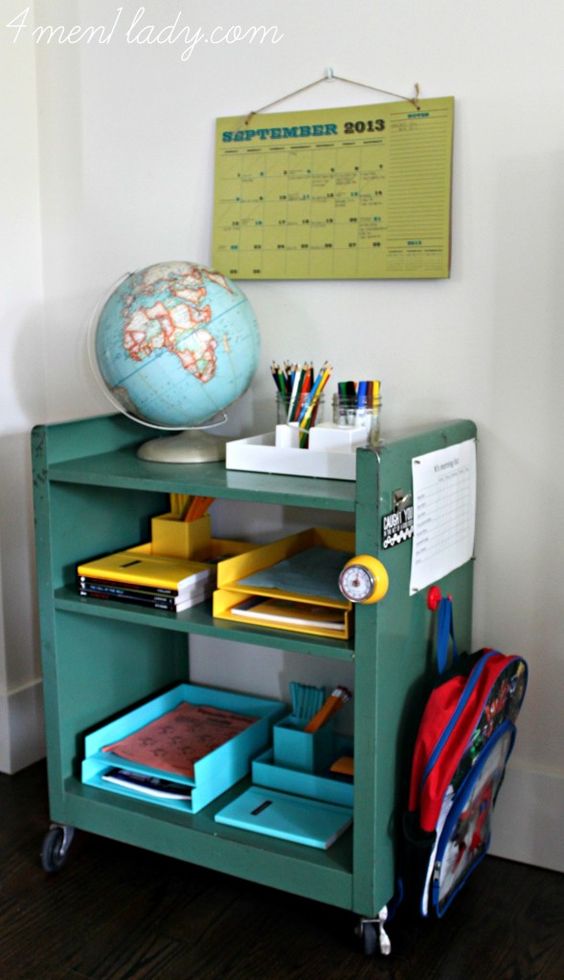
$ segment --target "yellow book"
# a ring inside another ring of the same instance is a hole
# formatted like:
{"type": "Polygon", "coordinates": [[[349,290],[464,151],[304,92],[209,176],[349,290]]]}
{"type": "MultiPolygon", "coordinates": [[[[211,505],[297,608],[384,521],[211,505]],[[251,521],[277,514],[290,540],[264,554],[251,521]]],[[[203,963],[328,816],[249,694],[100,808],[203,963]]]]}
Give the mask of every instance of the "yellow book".
{"type": "Polygon", "coordinates": [[[126,549],[103,557],[84,562],[77,567],[78,575],[93,578],[117,582],[164,588],[180,591],[210,581],[214,573],[212,568],[204,563],[180,558],[144,553],[137,549],[126,549]]]}

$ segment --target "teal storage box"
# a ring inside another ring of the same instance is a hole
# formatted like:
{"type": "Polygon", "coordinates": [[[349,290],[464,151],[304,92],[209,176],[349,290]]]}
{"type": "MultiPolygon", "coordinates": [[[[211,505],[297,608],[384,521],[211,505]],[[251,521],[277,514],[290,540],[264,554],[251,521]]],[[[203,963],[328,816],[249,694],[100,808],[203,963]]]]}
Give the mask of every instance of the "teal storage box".
{"type": "Polygon", "coordinates": [[[276,766],[313,773],[325,770],[334,760],[334,742],[333,723],[331,719],[316,732],[308,733],[303,730],[308,721],[293,715],[288,715],[275,725],[273,730],[274,760],[276,766]]]}
{"type": "Polygon", "coordinates": [[[219,823],[254,833],[291,841],[297,844],[323,849],[329,848],[350,826],[353,820],[353,809],[346,807],[252,786],[215,814],[214,819],[219,823]]]}
{"type": "MultiPolygon", "coordinates": [[[[268,750],[252,761],[252,780],[254,785],[281,791],[315,800],[352,807],[353,803],[353,782],[338,776],[319,775],[282,767],[274,764],[273,750],[268,750]]],[[[352,755],[352,741],[335,735],[333,756],[333,760],[342,755],[352,755]]]]}
{"type": "Polygon", "coordinates": [[[85,750],[81,776],[83,782],[114,793],[195,814],[249,773],[252,759],[270,744],[272,724],[287,711],[287,706],[281,702],[212,688],[187,684],[180,684],[85,736],[85,750]],[[255,722],[195,762],[193,778],[176,774],[131,761],[111,752],[103,751],[104,747],[125,738],[179,706],[182,702],[215,708],[256,718],[255,722]],[[146,795],[138,790],[107,781],[106,777],[115,769],[123,769],[140,776],[166,779],[167,783],[179,784],[179,795],[187,795],[189,799],[178,799],[146,795]]]}

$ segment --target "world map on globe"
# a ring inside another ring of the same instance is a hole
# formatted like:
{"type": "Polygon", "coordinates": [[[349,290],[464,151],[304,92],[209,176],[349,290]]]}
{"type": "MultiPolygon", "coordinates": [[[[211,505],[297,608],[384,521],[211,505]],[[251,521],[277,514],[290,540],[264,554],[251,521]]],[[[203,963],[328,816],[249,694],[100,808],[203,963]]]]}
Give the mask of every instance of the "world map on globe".
{"type": "Polygon", "coordinates": [[[96,364],[108,394],[121,411],[141,422],[165,428],[183,428],[201,425],[223,411],[247,390],[258,365],[260,342],[258,327],[252,307],[242,290],[224,275],[195,263],[177,261],[152,265],[127,275],[105,302],[95,325],[94,346],[96,364]]]}

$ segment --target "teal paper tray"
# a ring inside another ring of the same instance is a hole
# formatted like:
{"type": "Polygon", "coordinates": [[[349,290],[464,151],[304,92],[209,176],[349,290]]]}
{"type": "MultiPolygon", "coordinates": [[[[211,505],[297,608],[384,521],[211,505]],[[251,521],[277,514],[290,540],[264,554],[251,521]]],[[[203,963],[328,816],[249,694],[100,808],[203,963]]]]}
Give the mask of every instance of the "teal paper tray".
{"type": "MultiPolygon", "coordinates": [[[[277,790],[323,802],[333,803],[349,807],[353,806],[353,783],[341,777],[315,774],[287,768],[274,764],[273,751],[269,749],[254,760],[252,764],[252,780],[254,785],[270,789],[277,790]]],[[[352,741],[335,735],[335,759],[342,755],[352,755],[352,741]]]]}
{"type": "Polygon", "coordinates": [[[207,687],[181,684],[88,734],[85,738],[85,757],[82,763],[82,782],[110,792],[186,812],[196,813],[232,786],[250,772],[252,759],[270,743],[272,723],[287,712],[287,706],[281,702],[207,687]],[[103,751],[103,747],[129,735],[176,707],[184,701],[197,705],[205,705],[256,717],[257,721],[195,763],[193,779],[126,760],[113,753],[103,751]],[[110,770],[119,768],[147,776],[166,779],[190,790],[190,800],[181,800],[156,798],[106,781],[101,777],[110,770]]]}

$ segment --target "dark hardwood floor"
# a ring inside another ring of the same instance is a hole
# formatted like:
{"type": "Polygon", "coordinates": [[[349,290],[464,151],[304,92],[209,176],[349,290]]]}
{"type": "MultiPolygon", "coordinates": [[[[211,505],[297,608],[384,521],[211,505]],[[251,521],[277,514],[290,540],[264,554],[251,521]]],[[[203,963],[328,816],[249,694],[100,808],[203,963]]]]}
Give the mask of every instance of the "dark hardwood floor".
{"type": "Polygon", "coordinates": [[[487,857],[441,922],[412,924],[400,912],[390,928],[394,948],[390,958],[365,958],[353,934],[354,918],[343,912],[87,834],[77,834],[66,867],[51,876],[42,871],[39,854],[48,822],[45,769],[41,763],[13,776],[0,775],[0,977],[45,980],[52,978],[162,978],[166,980],[211,980],[217,978],[249,980],[338,980],[372,978],[423,980],[564,980],[564,875],[487,857]]]}

